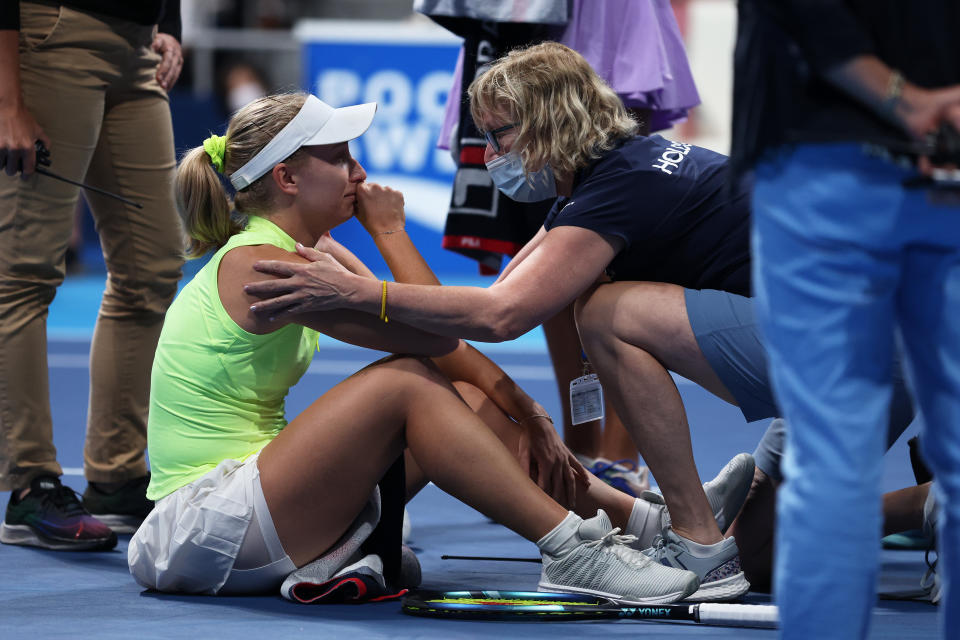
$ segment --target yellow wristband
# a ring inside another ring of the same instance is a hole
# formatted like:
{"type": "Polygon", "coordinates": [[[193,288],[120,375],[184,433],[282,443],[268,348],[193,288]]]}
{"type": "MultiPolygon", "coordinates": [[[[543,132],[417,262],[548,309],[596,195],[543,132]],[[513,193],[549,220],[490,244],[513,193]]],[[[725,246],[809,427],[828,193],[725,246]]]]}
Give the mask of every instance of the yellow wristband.
{"type": "Polygon", "coordinates": [[[386,312],[387,290],[387,281],[383,279],[382,285],[381,308],[379,318],[385,323],[389,322],[386,312]]]}

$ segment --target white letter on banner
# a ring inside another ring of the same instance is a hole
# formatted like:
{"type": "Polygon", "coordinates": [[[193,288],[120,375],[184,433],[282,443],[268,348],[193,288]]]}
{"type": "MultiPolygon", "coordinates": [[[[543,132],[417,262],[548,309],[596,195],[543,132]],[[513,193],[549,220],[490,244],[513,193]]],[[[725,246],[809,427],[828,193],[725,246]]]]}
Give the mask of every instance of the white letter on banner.
{"type": "Polygon", "coordinates": [[[361,81],[359,75],[354,71],[343,69],[328,69],[318,75],[316,83],[316,94],[321,100],[334,107],[348,106],[358,103],[361,90],[361,81]]]}
{"type": "Polygon", "coordinates": [[[401,147],[390,141],[390,133],[394,128],[385,124],[379,125],[375,119],[373,123],[359,140],[365,151],[366,161],[365,166],[366,170],[383,171],[391,170],[394,166],[401,147]]]}
{"type": "Polygon", "coordinates": [[[432,123],[441,124],[443,120],[447,96],[452,82],[452,74],[444,71],[436,71],[428,74],[422,78],[417,87],[417,108],[421,121],[432,123]]]}
{"type": "Polygon", "coordinates": [[[432,148],[431,128],[421,125],[408,125],[403,122],[379,125],[375,122],[360,139],[366,152],[368,169],[376,171],[392,171],[398,168],[407,172],[415,172],[422,169],[432,148]]]}
{"type": "Polygon", "coordinates": [[[436,129],[421,122],[407,127],[400,125],[391,128],[391,139],[395,138],[398,133],[401,137],[398,143],[402,150],[401,157],[401,166],[403,170],[411,172],[419,172],[424,168],[436,141],[436,129]]]}
{"type": "Polygon", "coordinates": [[[404,122],[411,110],[412,100],[412,88],[410,80],[407,76],[397,71],[385,70],[373,74],[367,79],[363,102],[378,102],[377,117],[381,122],[385,120],[404,122]]]}
{"type": "Polygon", "coordinates": [[[450,154],[449,150],[433,147],[433,161],[434,169],[439,172],[452,175],[456,172],[457,166],[450,154]]]}

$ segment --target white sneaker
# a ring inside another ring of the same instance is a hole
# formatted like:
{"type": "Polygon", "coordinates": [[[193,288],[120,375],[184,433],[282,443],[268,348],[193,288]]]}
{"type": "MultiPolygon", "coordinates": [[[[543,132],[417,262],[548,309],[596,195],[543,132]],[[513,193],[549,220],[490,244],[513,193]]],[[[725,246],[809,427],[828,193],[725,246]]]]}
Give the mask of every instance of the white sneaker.
{"type": "Polygon", "coordinates": [[[623,604],[636,605],[672,603],[683,599],[695,592],[699,584],[696,573],[659,564],[626,545],[634,540],[634,536],[617,535],[621,529],[614,528],[604,510],[598,510],[597,516],[586,520],[565,520],[558,528],[571,527],[571,534],[551,554],[542,542],[555,533],[548,534],[540,543],[543,561],[541,579],[537,588],[542,591],[589,594],[609,598],[623,604]]]}
{"type": "Polygon", "coordinates": [[[711,545],[702,545],[678,535],[671,529],[666,529],[655,545],[643,552],[660,564],[687,569],[696,573],[699,580],[699,589],[686,599],[690,601],[720,601],[736,599],[748,592],[750,586],[741,568],[738,550],[734,538],[728,538],[711,545]]]}
{"type": "Polygon", "coordinates": [[[752,455],[748,453],[740,453],[728,462],[715,478],[703,484],[704,491],[717,521],[721,533],[725,533],[742,507],[750,490],[755,470],[755,462],[752,455]]]}
{"type": "MultiPolygon", "coordinates": [[[[740,453],[728,462],[713,479],[703,484],[703,489],[716,519],[721,533],[725,533],[741,508],[749,492],[755,469],[754,459],[750,453],[740,453]]],[[[649,490],[641,493],[640,498],[653,504],[662,506],[662,529],[668,528],[672,524],[662,494],[649,490]]]]}

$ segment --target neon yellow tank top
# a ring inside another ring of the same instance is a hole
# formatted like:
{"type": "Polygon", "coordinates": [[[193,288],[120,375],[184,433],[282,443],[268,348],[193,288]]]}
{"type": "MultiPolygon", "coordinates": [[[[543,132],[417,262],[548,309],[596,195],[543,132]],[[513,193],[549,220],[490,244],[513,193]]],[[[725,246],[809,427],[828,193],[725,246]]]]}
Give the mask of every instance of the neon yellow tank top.
{"type": "Polygon", "coordinates": [[[152,478],[146,495],[154,501],[201,477],[225,459],[243,460],[261,450],[286,426],[285,399],[290,387],[306,372],[312,358],[319,333],[294,323],[266,335],[251,334],[238,326],[225,310],[218,294],[217,277],[221,259],[231,249],[242,246],[269,244],[294,252],[295,240],[266,218],[251,216],[245,230],[231,238],[179,293],[167,313],[153,364],[148,425],[148,447],[152,478]]]}

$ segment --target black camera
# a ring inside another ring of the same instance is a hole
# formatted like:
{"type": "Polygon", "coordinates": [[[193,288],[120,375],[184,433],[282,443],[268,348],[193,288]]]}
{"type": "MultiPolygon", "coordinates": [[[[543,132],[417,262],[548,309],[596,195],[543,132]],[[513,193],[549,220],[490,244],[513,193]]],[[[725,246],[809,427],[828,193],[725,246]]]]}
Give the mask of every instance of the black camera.
{"type": "Polygon", "coordinates": [[[39,166],[50,166],[51,164],[50,152],[41,140],[37,140],[35,143],[36,153],[36,164],[39,166]]]}
{"type": "Polygon", "coordinates": [[[942,123],[936,132],[928,137],[927,143],[928,151],[923,154],[928,155],[932,163],[936,165],[949,164],[953,164],[960,167],[960,132],[948,123],[942,123]]]}

